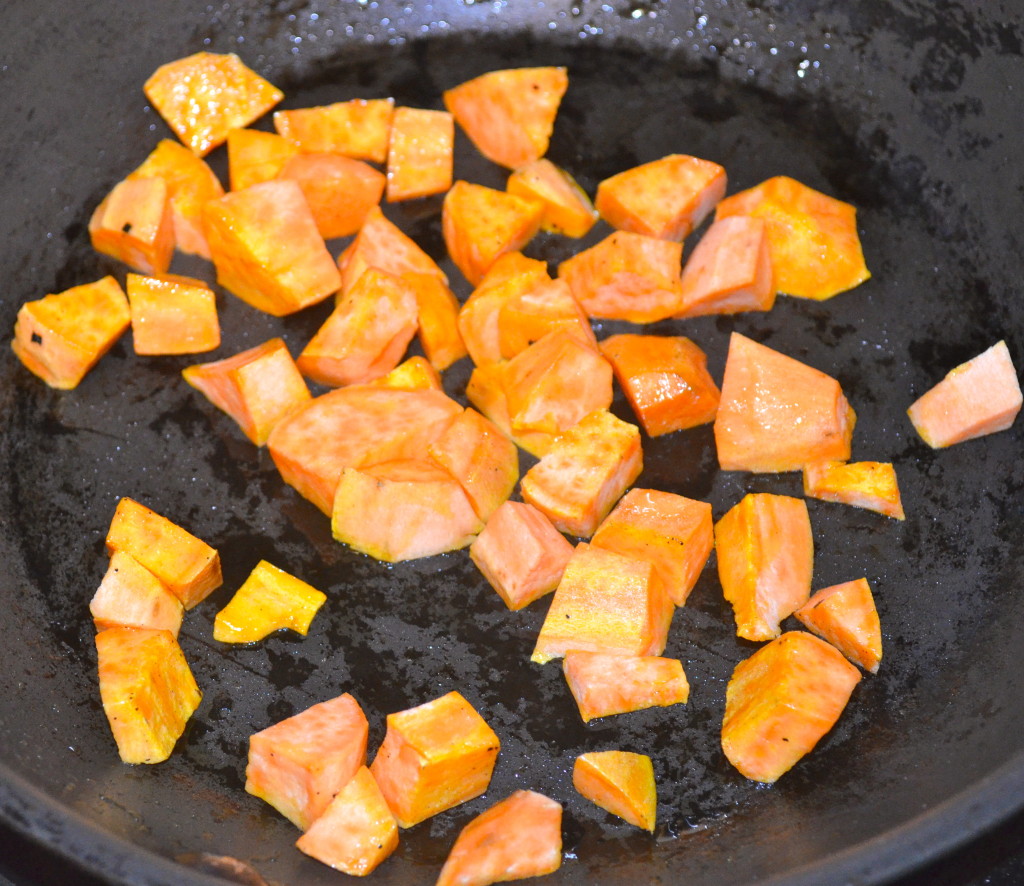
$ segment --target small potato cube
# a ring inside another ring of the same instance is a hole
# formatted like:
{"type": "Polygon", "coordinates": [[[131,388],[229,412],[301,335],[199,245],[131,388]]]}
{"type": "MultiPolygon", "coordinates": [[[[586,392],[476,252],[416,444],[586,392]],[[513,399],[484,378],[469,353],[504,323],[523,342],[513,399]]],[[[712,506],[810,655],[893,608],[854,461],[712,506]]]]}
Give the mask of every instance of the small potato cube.
{"type": "Polygon", "coordinates": [[[892,463],[871,462],[859,462],[849,463],[828,460],[804,465],[803,484],[804,495],[822,500],[842,503],[874,511],[898,520],[905,520],[895,469],[892,463]]]}
{"type": "Polygon", "coordinates": [[[652,760],[649,756],[620,750],[585,753],[576,758],[573,769],[573,784],[578,792],[601,808],[640,828],[653,832],[655,827],[657,806],[656,789],[652,760]]]}
{"type": "Polygon", "coordinates": [[[400,107],[395,110],[391,128],[387,162],[387,200],[393,202],[419,198],[448,191],[452,183],[454,148],[454,120],[449,112],[400,107]]]}
{"type": "Polygon", "coordinates": [[[393,98],[367,100],[358,99],[321,106],[275,112],[273,120],[276,131],[298,147],[301,152],[336,152],[356,159],[385,163],[394,111],[393,98]]]}
{"type": "Polygon", "coordinates": [[[183,617],[183,605],[161,580],[125,551],[115,551],[111,557],[108,569],[89,605],[97,630],[118,626],[135,627],[168,631],[177,639],[183,617]]]}
{"type": "Polygon", "coordinates": [[[458,327],[460,303],[444,281],[435,274],[416,272],[402,273],[402,280],[414,290],[418,309],[418,339],[426,357],[438,372],[443,371],[468,354],[458,327]]]}
{"type": "Polygon", "coordinates": [[[549,451],[557,435],[552,433],[537,431],[518,431],[512,428],[504,382],[504,363],[490,363],[474,369],[466,386],[466,398],[497,427],[519,447],[539,458],[549,451]]]}
{"type": "Polygon", "coordinates": [[[116,185],[93,212],[88,227],[92,244],[97,251],[110,256],[143,273],[164,274],[169,267],[175,246],[174,218],[167,184],[162,178],[135,178],[129,177],[116,185]]]}
{"type": "Polygon", "coordinates": [[[516,356],[549,333],[559,331],[571,334],[588,346],[596,348],[597,342],[588,318],[573,295],[569,286],[564,280],[541,281],[532,288],[524,292],[511,294],[499,306],[498,326],[500,351],[503,358],[510,359],[516,356]]]}
{"type": "Polygon", "coordinates": [[[229,602],[215,617],[213,635],[215,640],[231,643],[252,643],[262,639],[274,631],[287,628],[305,636],[314,617],[327,598],[324,593],[262,559],[229,602]]]}
{"type": "Polygon", "coordinates": [[[299,153],[287,160],[277,178],[294,180],[298,183],[309,205],[319,232],[323,238],[330,239],[348,236],[358,232],[371,208],[379,204],[385,187],[385,175],[366,163],[337,153],[322,152],[318,153],[299,153]]]}
{"type": "Polygon", "coordinates": [[[277,177],[289,159],[299,153],[296,146],[278,134],[249,128],[232,130],[227,137],[227,147],[230,190],[239,191],[251,185],[269,181],[277,177]]]}
{"type": "Polygon", "coordinates": [[[812,595],[808,602],[794,612],[794,616],[811,631],[837,648],[852,662],[873,673],[877,673],[882,657],[882,639],[880,622],[872,593],[866,577],[820,590],[812,595]]]}
{"type": "Polygon", "coordinates": [[[545,206],[541,224],[542,230],[574,238],[582,238],[589,232],[599,217],[589,198],[571,175],[544,157],[517,169],[510,175],[506,187],[508,192],[524,198],[540,201],[545,206]]]}
{"type": "Polygon", "coordinates": [[[126,290],[131,309],[134,349],[136,354],[149,356],[191,354],[213,350],[220,346],[221,334],[214,292],[201,280],[174,275],[152,276],[128,274],[126,290]]]}
{"type": "Polygon", "coordinates": [[[680,660],[654,656],[641,656],[571,650],[565,653],[563,664],[564,675],[584,722],[596,718],[631,712],[657,706],[661,707],[688,702],[689,685],[680,660]]]}
{"type": "Polygon", "coordinates": [[[424,358],[419,356],[413,356],[405,360],[385,375],[366,383],[370,385],[386,387],[409,391],[422,390],[432,390],[443,393],[443,386],[439,372],[424,358]]]}

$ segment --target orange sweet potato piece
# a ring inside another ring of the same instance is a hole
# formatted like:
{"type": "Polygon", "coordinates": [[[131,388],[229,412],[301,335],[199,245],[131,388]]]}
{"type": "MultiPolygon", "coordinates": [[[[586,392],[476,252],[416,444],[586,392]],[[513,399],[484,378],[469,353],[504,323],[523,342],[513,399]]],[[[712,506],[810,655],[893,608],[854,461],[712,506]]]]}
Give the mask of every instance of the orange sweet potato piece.
{"type": "Polygon", "coordinates": [[[561,331],[573,335],[590,347],[596,348],[597,342],[588,318],[572,294],[571,288],[565,280],[541,281],[529,290],[511,295],[500,303],[498,319],[499,345],[502,358],[511,359],[550,332],[561,331]]]}
{"type": "Polygon", "coordinates": [[[776,287],[780,292],[794,296],[823,300],[855,287],[869,278],[870,274],[865,264],[856,226],[856,211],[853,206],[823,194],[787,176],[776,176],[755,187],[723,199],[716,208],[716,220],[735,215],[763,218],[766,223],[776,287]]]}
{"type": "Polygon", "coordinates": [[[725,169],[718,164],[692,156],[674,154],[624,171],[599,183],[594,204],[601,217],[613,227],[655,238],[681,242],[698,226],[725,194],[727,179],[725,169]]]}
{"type": "Polygon", "coordinates": [[[174,275],[146,276],[128,273],[126,283],[126,289],[131,311],[134,351],[140,355],[174,355],[207,352],[220,346],[221,335],[214,292],[202,280],[174,275]]]}
{"type": "Polygon", "coordinates": [[[701,348],[687,338],[623,333],[610,336],[599,344],[601,352],[612,365],[615,375],[633,410],[647,434],[654,437],[712,422],[718,410],[720,391],[706,368],[707,358],[701,348]]]}
{"type": "Polygon", "coordinates": [[[964,441],[1007,429],[1013,424],[1022,406],[1022,391],[1005,341],[1000,341],[976,357],[951,370],[944,379],[914,402],[907,411],[915,430],[931,448],[942,448],[964,441]]]}
{"type": "Polygon", "coordinates": [[[566,69],[561,67],[537,67],[491,71],[444,92],[443,99],[445,106],[481,153],[490,160],[509,169],[516,169],[546,154],[560,102],[569,84],[566,69]]]}
{"type": "Polygon", "coordinates": [[[392,202],[418,198],[446,192],[452,183],[454,148],[454,119],[448,112],[400,107],[395,110],[391,129],[387,160],[387,199],[392,202]]]}
{"type": "Polygon", "coordinates": [[[635,323],[650,323],[673,316],[679,311],[681,292],[680,272],[682,251],[682,244],[624,231],[617,231],[595,245],[576,254],[559,265],[558,276],[568,282],[574,295],[587,314],[593,318],[622,320],[635,323]]]}
{"type": "Polygon", "coordinates": [[[116,626],[135,627],[167,631],[177,638],[183,618],[183,605],[162,581],[127,552],[115,551],[111,557],[108,569],[89,606],[97,631],[116,626]]]}
{"type": "Polygon", "coordinates": [[[230,190],[235,191],[276,178],[288,161],[299,152],[296,146],[278,134],[245,128],[232,130],[228,135],[226,143],[227,147],[230,190]]]}
{"type": "Polygon", "coordinates": [[[443,386],[440,374],[425,358],[418,356],[412,356],[401,363],[388,373],[367,383],[371,385],[389,387],[408,391],[423,390],[431,390],[443,392],[443,386]]]}
{"type": "Polygon", "coordinates": [[[565,652],[563,663],[564,675],[584,722],[597,718],[631,712],[657,706],[661,707],[688,702],[689,686],[681,663],[678,659],[575,650],[565,652]]]}
{"type": "Polygon", "coordinates": [[[583,753],[574,762],[573,785],[580,794],[601,808],[638,827],[653,833],[656,821],[657,801],[653,765],[650,756],[619,750],[583,753]]]}
{"type": "Polygon", "coordinates": [[[847,461],[850,455],[850,444],[856,417],[836,380],[820,371],[734,332],[731,337],[714,432],[721,469],[760,472],[778,472],[803,469],[805,464],[825,460],[847,461]]]}
{"type": "Polygon", "coordinates": [[[125,294],[113,276],[107,276],[93,283],[85,284],[23,304],[17,315],[12,343],[13,352],[29,370],[51,387],[66,390],[75,388],[89,371],[129,327],[131,319],[130,308],[125,294]]]}
{"type": "Polygon", "coordinates": [[[92,245],[97,251],[110,256],[143,273],[161,274],[167,271],[173,255],[175,242],[174,219],[167,183],[161,178],[133,178],[129,177],[116,185],[93,212],[88,227],[92,245]]]}
{"type": "Polygon", "coordinates": [[[639,475],[642,468],[642,453],[639,429],[604,410],[597,410],[584,417],[579,423],[555,439],[545,455],[524,476],[521,482],[522,499],[542,511],[560,531],[583,537],[590,537],[615,503],[639,475]]]}
{"type": "Polygon", "coordinates": [[[361,227],[369,210],[380,203],[386,182],[385,175],[366,163],[338,153],[297,153],[284,164],[278,178],[296,180],[306,198],[321,236],[326,239],[338,238],[355,234],[361,227]]]}
{"type": "Polygon", "coordinates": [[[506,500],[493,512],[484,528],[469,548],[470,557],[510,610],[519,610],[555,589],[573,552],[572,546],[540,511],[528,504],[506,500]]]}
{"type": "Polygon", "coordinates": [[[466,396],[471,403],[519,447],[539,458],[549,451],[557,435],[552,433],[537,431],[517,431],[512,428],[504,382],[504,363],[488,363],[473,370],[466,386],[466,396]]]}
{"type": "Polygon", "coordinates": [[[335,869],[354,876],[364,876],[370,873],[397,848],[399,840],[397,824],[370,770],[363,765],[339,792],[324,811],[295,844],[300,850],[335,869]]]}
{"type": "Polygon", "coordinates": [[[823,461],[804,465],[803,486],[805,496],[842,503],[875,511],[899,520],[905,519],[894,466],[890,463],[870,462],[847,463],[836,461],[823,461]]]}
{"type": "Polygon", "coordinates": [[[532,662],[543,664],[570,651],[606,652],[640,656],[659,655],[664,649],[674,608],[651,561],[626,556],[581,542],[576,547],[566,566],[541,629],[531,657],[532,662]]]}
{"type": "Polygon", "coordinates": [[[851,661],[872,673],[877,673],[882,656],[882,640],[880,622],[872,593],[866,577],[820,590],[793,614],[804,626],[836,647],[851,661]]]}
{"type": "Polygon", "coordinates": [[[384,163],[387,157],[388,145],[394,110],[393,98],[367,100],[358,99],[322,106],[275,112],[273,120],[276,131],[297,146],[303,152],[329,152],[340,153],[356,159],[384,163]]]}
{"type": "Polygon", "coordinates": [[[365,764],[368,733],[368,722],[358,702],[350,694],[346,693],[315,705],[250,736],[245,791],[269,803],[299,828],[305,830],[320,817],[335,796],[365,764]]]}
{"type": "Polygon", "coordinates": [[[283,97],[283,93],[244,64],[236,54],[198,53],[160,66],[146,82],[143,89],[149,101],[185,145],[200,158],[225,141],[230,130],[247,126],[275,106],[283,97]]]}
{"type": "Polygon", "coordinates": [[[762,219],[746,216],[727,216],[713,222],[701,239],[683,268],[681,306],[678,317],[685,318],[714,314],[730,314],[745,311],[768,311],[774,306],[776,294],[766,222],[762,219]]]}
{"type": "Polygon", "coordinates": [[[589,232],[598,219],[598,215],[589,198],[571,175],[544,157],[516,169],[509,177],[506,188],[509,193],[543,203],[544,211],[541,221],[542,230],[574,238],[582,238],[589,232]]]}
{"type": "Polygon", "coordinates": [[[474,798],[487,790],[500,747],[499,738],[467,700],[459,692],[453,691],[434,700],[406,710],[388,715],[385,738],[370,768],[400,827],[408,828],[438,813],[474,798]]]}
{"type": "Polygon", "coordinates": [[[736,667],[727,687],[725,715],[722,730],[722,747],[728,759],[746,778],[772,784],[812,749],[837,721],[860,677],[860,672],[833,647],[808,633],[795,631],[786,633],[760,649],[736,667]]]}
{"type": "Polygon", "coordinates": [[[443,279],[435,274],[405,272],[402,276],[403,281],[414,290],[418,311],[418,328],[417,333],[420,344],[431,365],[439,372],[448,368],[454,363],[468,354],[458,327],[460,304],[443,279]]]}
{"type": "Polygon", "coordinates": [[[801,499],[765,493],[752,493],[747,495],[715,524],[715,541],[720,579],[725,598],[733,605],[738,636],[750,640],[769,640],[779,636],[781,622],[809,599],[813,564],[813,541],[806,503],[801,499]]]}
{"type": "Polygon", "coordinates": [[[186,610],[193,608],[222,583],[220,556],[216,550],[173,522],[126,496],[119,501],[106,537],[106,549],[111,556],[118,551],[127,552],[160,579],[182,603],[186,610]]]}
{"type": "Polygon", "coordinates": [[[340,274],[317,229],[315,220],[298,184],[289,180],[275,180],[254,185],[207,203],[204,210],[207,234],[218,283],[254,307],[276,316],[283,316],[320,302],[341,287],[340,274]]]}
{"type": "Polygon", "coordinates": [[[290,629],[303,636],[307,635],[311,622],[327,598],[322,592],[265,560],[261,560],[225,606],[215,615],[213,633],[214,640],[227,643],[255,643],[277,630],[290,629]]]}

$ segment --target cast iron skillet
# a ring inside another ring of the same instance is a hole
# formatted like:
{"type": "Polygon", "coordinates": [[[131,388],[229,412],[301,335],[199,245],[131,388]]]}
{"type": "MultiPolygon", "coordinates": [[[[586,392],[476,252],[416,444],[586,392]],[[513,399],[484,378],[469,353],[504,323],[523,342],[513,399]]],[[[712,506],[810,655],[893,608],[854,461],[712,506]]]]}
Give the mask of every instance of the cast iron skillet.
{"type": "MultiPolygon", "coordinates": [[[[572,78],[549,153],[590,191],[608,174],[677,150],[724,163],[732,192],[783,172],[855,204],[873,280],[824,304],[782,298],[770,315],[658,325],[653,332],[690,334],[704,348],[719,379],[729,331],[738,330],[837,376],[859,415],[853,457],[895,461],[909,518],[902,524],[859,510],[809,501],[816,544],[815,587],[867,575],[875,590],[884,629],[885,657],[880,674],[863,680],[837,727],[810,757],[770,789],[749,784],[726,764],[716,740],[728,675],[755,647],[735,640],[712,564],[675,620],[667,654],[682,657],[693,688],[690,704],[581,725],[557,666],[535,667],[527,659],[547,603],[509,614],[461,552],[388,569],[332,543],[326,519],[281,483],[270,461],[179,378],[189,359],[138,359],[127,336],[74,393],[47,390],[7,353],[0,360],[3,413],[0,549],[5,626],[0,674],[0,814],[17,828],[115,883],[214,883],[175,859],[201,852],[235,856],[286,886],[336,883],[339,875],[297,853],[290,824],[241,789],[248,735],[317,701],[351,690],[367,709],[375,748],[387,714],[459,688],[498,731],[503,749],[489,794],[403,834],[402,848],[372,876],[377,883],[431,883],[455,835],[467,819],[520,786],[542,791],[565,803],[565,864],[549,883],[878,883],[914,867],[1013,812],[1024,795],[1024,694],[1018,657],[1024,641],[1022,428],[938,453],[921,444],[905,419],[905,407],[953,366],[1002,338],[1023,361],[1019,206],[1024,187],[1014,139],[1022,72],[1020,18],[1010,4],[887,2],[526,3],[252,2],[71,3],[37,0],[5,7],[0,66],[3,328],[10,330],[21,302],[126,269],[92,252],[84,226],[95,203],[168,132],[141,95],[140,85],[159,63],[199,50],[234,51],[288,92],[287,107],[390,94],[403,104],[437,107],[442,89],[496,66],[566,64],[572,78]],[[226,585],[188,617],[181,642],[206,697],[171,761],[152,768],[119,763],[98,700],[88,601],[104,571],[103,538],[117,500],[126,494],[145,502],[220,548],[226,585]],[[278,635],[252,648],[224,649],[210,639],[212,617],[262,556],[329,592],[330,600],[305,641],[278,635]],[[577,797],[570,783],[571,761],[583,750],[616,747],[651,753],[659,783],[659,826],[653,838],[616,822],[577,797]]],[[[643,483],[711,501],[718,517],[748,490],[800,493],[799,477],[718,473],[707,428],[646,442],[643,483]]],[[[222,293],[223,356],[282,333],[296,352],[324,318],[328,307],[276,322],[222,293]]],[[[442,256],[436,200],[388,211],[430,251],[442,256]]],[[[504,176],[460,141],[457,162],[461,176],[500,187],[504,176]]],[[[548,236],[530,246],[531,254],[556,262],[579,246],[548,236]]],[[[446,379],[457,395],[468,371],[460,365],[446,379]]],[[[201,263],[181,261],[173,269],[208,275],[201,263]]],[[[601,323],[601,336],[626,327],[601,323]]]]}

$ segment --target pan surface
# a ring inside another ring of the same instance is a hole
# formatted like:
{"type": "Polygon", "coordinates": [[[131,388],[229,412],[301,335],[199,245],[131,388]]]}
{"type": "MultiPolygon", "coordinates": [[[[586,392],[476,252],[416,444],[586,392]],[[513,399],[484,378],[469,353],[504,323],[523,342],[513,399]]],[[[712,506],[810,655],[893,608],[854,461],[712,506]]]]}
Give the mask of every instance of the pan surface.
{"type": "MultiPolygon", "coordinates": [[[[872,280],[824,304],[781,298],[771,314],[656,324],[650,332],[689,335],[707,351],[713,375],[720,380],[730,330],[739,331],[838,377],[858,415],[853,457],[895,462],[908,516],[903,524],[855,509],[808,500],[816,546],[815,588],[867,575],[876,593],[886,646],[882,669],[861,682],[839,724],[809,757],[769,789],[749,783],[728,766],[717,743],[727,679],[755,646],[738,642],[711,561],[686,607],[676,613],[667,654],[681,658],[693,688],[690,703],[582,725],[557,666],[536,667],[527,660],[548,603],[510,614],[462,552],[390,568],[354,554],[332,541],[327,519],[282,483],[269,458],[180,379],[189,358],[137,358],[126,336],[73,393],[49,391],[4,350],[0,378],[5,426],[0,442],[1,597],[7,614],[0,665],[0,813],[8,822],[115,883],[217,883],[174,859],[203,852],[237,857],[283,886],[333,884],[340,876],[297,852],[292,825],[242,790],[248,735],[318,701],[352,691],[369,716],[371,749],[382,740],[386,715],[458,688],[502,738],[500,762],[487,795],[403,833],[400,849],[371,878],[381,884],[432,883],[456,833],[469,818],[521,786],[544,792],[565,804],[565,863],[550,883],[881,883],[1011,814],[1024,794],[1024,689],[1018,655],[1024,646],[1024,471],[1021,428],[943,451],[928,450],[906,421],[905,408],[949,369],[1004,337],[1019,364],[1024,358],[1020,208],[1024,179],[1013,138],[1023,77],[1021,15],[1008,3],[953,4],[940,13],[925,3],[709,2],[447,3],[189,2],[72,4],[41,0],[6,4],[0,46],[4,287],[1,328],[11,330],[19,304],[126,268],[91,251],[85,226],[94,205],[168,133],[141,93],[141,83],[160,63],[203,49],[235,52],[286,92],[285,108],[387,94],[407,106],[440,107],[440,91],[491,68],[567,64],[571,78],[548,155],[592,193],[599,179],[674,151],[722,162],[733,192],[782,173],[855,204],[872,280]],[[205,698],[171,760],[154,768],[121,765],[99,704],[88,602],[106,567],[102,543],[117,500],[127,494],[180,523],[221,551],[226,585],[187,617],[181,641],[205,698]],[[213,617],[261,557],[300,576],[330,596],[307,639],[280,635],[250,648],[223,648],[210,637],[213,617]],[[659,786],[658,828],[653,838],[614,821],[574,794],[570,772],[577,753],[619,747],[651,754],[659,786]]],[[[718,472],[708,427],[645,442],[644,484],[712,502],[716,518],[750,490],[800,495],[800,477],[718,472]]],[[[220,293],[224,356],[281,333],[296,354],[327,315],[326,305],[280,322],[220,293]]],[[[438,201],[386,210],[434,256],[443,260],[438,201]]],[[[500,188],[505,176],[459,141],[456,175],[500,188]]],[[[542,236],[527,251],[554,264],[582,245],[542,236]]],[[[449,391],[460,397],[470,368],[459,364],[445,378],[449,391]]],[[[173,270],[211,277],[203,264],[177,259],[173,270]]],[[[469,290],[449,262],[441,261],[464,298],[469,290]]],[[[628,327],[602,322],[598,338],[628,327]]]]}

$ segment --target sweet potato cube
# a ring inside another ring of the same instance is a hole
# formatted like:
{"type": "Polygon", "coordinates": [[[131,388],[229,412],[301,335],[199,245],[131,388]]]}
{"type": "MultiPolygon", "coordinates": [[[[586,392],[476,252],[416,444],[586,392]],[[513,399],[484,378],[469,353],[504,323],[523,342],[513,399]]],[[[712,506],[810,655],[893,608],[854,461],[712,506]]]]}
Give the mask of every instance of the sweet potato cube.
{"type": "Polygon", "coordinates": [[[905,519],[894,466],[890,463],[870,462],[847,463],[836,461],[822,461],[804,465],[803,486],[805,496],[846,504],[871,510],[899,520],[905,519]]]}
{"type": "Polygon", "coordinates": [[[582,238],[589,232],[598,219],[598,214],[589,198],[571,175],[544,157],[516,169],[509,177],[506,188],[509,193],[543,203],[544,207],[541,223],[541,230],[574,238],[582,238]]]}
{"type": "Polygon", "coordinates": [[[339,792],[324,811],[295,844],[303,852],[335,869],[354,876],[364,876],[370,873],[397,848],[399,840],[397,823],[369,769],[363,765],[339,792]]]}
{"type": "Polygon", "coordinates": [[[309,378],[327,386],[339,386],[369,381],[385,375],[399,364],[417,329],[418,308],[414,291],[401,279],[371,267],[349,292],[341,298],[334,310],[296,360],[301,372],[309,378]]]}
{"type": "Polygon", "coordinates": [[[806,464],[824,460],[848,461],[856,417],[836,380],[822,372],[733,331],[731,337],[714,431],[719,462],[723,470],[738,470],[758,472],[780,472],[803,469],[806,464]]]}
{"type": "Polygon", "coordinates": [[[562,67],[538,67],[491,71],[443,92],[445,106],[479,151],[491,161],[512,170],[545,156],[561,100],[568,86],[567,71],[562,67]]]}
{"type": "Polygon", "coordinates": [[[640,828],[654,833],[657,808],[656,787],[652,762],[650,756],[621,750],[583,753],[575,760],[573,770],[573,785],[580,794],[601,808],[640,828]]]}
{"type": "Polygon", "coordinates": [[[682,244],[624,231],[617,231],[595,245],[562,262],[558,269],[558,276],[568,282],[576,299],[591,318],[614,319],[637,323],[655,322],[672,316],[679,311],[682,244]]]}
{"type": "Polygon", "coordinates": [[[400,827],[408,828],[436,814],[474,798],[485,792],[489,784],[500,746],[499,738],[467,700],[456,690],[434,700],[406,710],[388,715],[386,736],[370,768],[400,827]]]}
{"type": "Polygon", "coordinates": [[[459,481],[433,461],[421,458],[409,458],[382,462],[362,468],[344,468],[336,490],[332,515],[332,533],[335,539],[361,552],[387,562],[397,562],[430,556],[467,547],[484,526],[459,481]]]}
{"type": "Polygon", "coordinates": [[[205,598],[222,583],[220,556],[216,550],[181,527],[130,498],[125,497],[119,501],[106,538],[106,549],[111,556],[118,551],[127,552],[160,579],[181,602],[186,610],[191,609],[205,598]]]}
{"type": "Polygon", "coordinates": [[[299,184],[289,180],[275,180],[258,184],[207,203],[204,212],[212,260],[217,268],[217,282],[254,307],[276,316],[284,316],[319,302],[340,288],[340,274],[324,243],[299,184]]]}
{"type": "Polygon", "coordinates": [[[1005,341],[999,341],[984,352],[950,371],[942,380],[911,405],[907,412],[915,429],[925,442],[933,448],[941,448],[1007,429],[1013,424],[1022,407],[1022,391],[1005,341]]]}
{"type": "Polygon", "coordinates": [[[300,187],[308,203],[319,232],[324,239],[338,238],[355,234],[361,227],[369,210],[380,203],[386,182],[385,175],[364,162],[336,153],[321,152],[317,153],[299,153],[287,160],[277,178],[294,180],[300,187]]]}
{"type": "Polygon", "coordinates": [[[417,336],[424,353],[432,366],[439,372],[445,370],[468,353],[458,327],[459,302],[442,278],[434,274],[407,272],[402,275],[402,280],[415,292],[418,314],[417,336]]]}
{"type": "Polygon", "coordinates": [[[590,537],[615,503],[639,475],[642,468],[642,454],[639,429],[619,419],[606,410],[598,410],[587,415],[576,425],[555,439],[545,455],[524,476],[521,482],[522,499],[542,511],[560,531],[583,537],[590,537]]]}
{"type": "Polygon", "coordinates": [[[539,458],[548,452],[558,434],[538,431],[516,431],[511,424],[504,382],[504,363],[489,363],[475,368],[471,374],[466,386],[466,396],[471,403],[519,447],[539,458]]]}
{"type": "Polygon", "coordinates": [[[574,336],[590,347],[596,348],[597,342],[588,317],[574,297],[568,283],[562,280],[540,282],[529,290],[511,295],[500,304],[498,320],[499,344],[502,358],[511,359],[550,332],[565,332],[574,336]]]}
{"type": "Polygon", "coordinates": [[[89,371],[129,327],[131,318],[127,297],[113,276],[107,276],[93,283],[85,284],[26,303],[20,308],[15,325],[12,349],[25,367],[51,387],[64,390],[74,389],[89,371]]]}
{"type": "Polygon", "coordinates": [[[643,656],[575,650],[568,650],[563,658],[563,672],[584,723],[596,718],[631,712],[657,706],[663,707],[688,702],[689,686],[681,661],[657,656],[643,656]]]}
{"type": "Polygon", "coordinates": [[[594,546],[624,554],[648,559],[654,563],[663,585],[675,605],[684,605],[713,548],[713,526],[711,505],[661,490],[635,488],[628,491],[599,526],[591,541],[594,546]]]}
{"type": "Polygon", "coordinates": [[[449,112],[400,107],[395,109],[390,135],[387,160],[387,200],[393,202],[419,198],[448,191],[452,183],[454,151],[454,120],[449,112]]]}
{"type": "Polygon", "coordinates": [[[358,99],[322,106],[275,112],[273,120],[276,131],[297,146],[303,152],[336,152],[356,159],[385,163],[394,109],[393,98],[367,100],[358,99]]]}
{"type": "Polygon", "coordinates": [[[114,551],[106,573],[90,604],[90,611],[98,631],[115,626],[134,627],[167,631],[177,638],[183,618],[183,605],[161,580],[125,551],[114,551]]]}
{"type": "Polygon", "coordinates": [[[658,436],[712,422],[717,414],[721,393],[706,367],[707,359],[703,350],[689,339],[681,336],[659,336],[624,333],[610,336],[599,344],[601,352],[612,365],[615,375],[635,414],[649,436],[658,436]]]}
{"type": "Polygon", "coordinates": [[[147,276],[129,273],[126,282],[126,289],[131,311],[134,350],[137,355],[174,355],[200,353],[216,349],[220,345],[221,335],[214,291],[202,280],[175,275],[147,276]]]}
{"type": "Polygon", "coordinates": [[[725,169],[716,163],[691,156],[674,154],[624,171],[599,183],[594,204],[601,217],[613,227],[655,238],[680,242],[699,226],[707,215],[725,195],[727,180],[725,169]]]}
{"type": "Polygon", "coordinates": [[[866,577],[820,590],[793,614],[805,627],[837,648],[852,662],[873,673],[877,673],[882,656],[882,640],[880,622],[872,593],[866,577]]]}
{"type": "Polygon", "coordinates": [[[367,383],[371,385],[388,387],[407,391],[428,390],[443,392],[443,386],[440,375],[436,369],[424,358],[419,356],[412,356],[401,363],[388,373],[367,383]]]}
{"type": "Polygon", "coordinates": [[[173,214],[166,182],[160,178],[127,178],[116,185],[93,212],[88,227],[92,245],[97,251],[114,258],[143,273],[161,274],[167,271],[173,255],[175,242],[173,214]]]}
{"type": "Polygon", "coordinates": [[[116,742],[121,760],[126,763],[158,763],[167,759],[181,736],[189,719],[201,701],[202,695],[174,635],[169,631],[120,626],[100,630],[95,639],[98,658],[99,687],[103,707],[116,742]]]}
{"type": "Polygon", "coordinates": [[[262,559],[228,603],[214,618],[213,639],[228,643],[255,643],[275,631],[288,628],[305,637],[315,615],[326,600],[326,595],[305,582],[262,559]]]}
{"type": "Polygon", "coordinates": [[[519,610],[555,589],[573,552],[572,546],[540,511],[528,504],[506,500],[493,513],[469,550],[470,557],[510,610],[519,610]]]}
{"type": "Polygon", "coordinates": [[[753,641],[769,640],[779,636],[781,622],[809,599],[813,564],[813,541],[806,503],[801,499],[766,493],[752,493],[747,495],[715,524],[715,542],[719,575],[725,598],[733,605],[738,636],[753,641]]]}
{"type": "Polygon", "coordinates": [[[487,886],[494,883],[546,875],[559,869],[562,858],[561,821],[563,808],[556,801],[536,792],[520,790],[490,808],[467,824],[459,834],[441,871],[436,886],[487,886]]]}
{"type": "Polygon", "coordinates": [[[774,306],[776,294],[766,222],[762,219],[745,216],[728,216],[712,223],[684,266],[681,279],[682,289],[681,306],[677,317],[684,318],[716,314],[731,314],[746,311],[768,311],[774,306]]]}
{"type": "Polygon", "coordinates": [[[746,777],[758,782],[773,783],[812,749],[837,721],[861,675],[834,647],[808,633],[794,631],[785,633],[737,665],[727,687],[725,715],[722,730],[722,746],[727,758],[746,777]]]}
{"type": "Polygon", "coordinates": [[[262,183],[276,178],[289,160],[298,153],[298,148],[288,140],[275,133],[246,128],[233,130],[227,136],[228,172],[231,191],[242,190],[252,185],[262,183]]]}
{"type": "Polygon", "coordinates": [[[716,220],[735,215],[763,218],[766,223],[776,288],[784,294],[818,300],[823,300],[855,287],[869,278],[856,226],[856,211],[853,206],[814,190],[789,177],[777,175],[755,187],[723,199],[716,208],[716,220]]]}
{"type": "Polygon", "coordinates": [[[541,203],[465,181],[457,181],[445,196],[442,211],[442,230],[449,256],[470,283],[475,286],[479,284],[487,271],[501,255],[522,249],[538,231],[543,208],[541,203]]]}
{"type": "Polygon", "coordinates": [[[315,705],[250,736],[245,791],[266,801],[302,830],[307,830],[327,808],[333,799],[365,764],[368,733],[368,722],[358,702],[347,693],[315,705]]]}

